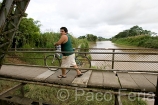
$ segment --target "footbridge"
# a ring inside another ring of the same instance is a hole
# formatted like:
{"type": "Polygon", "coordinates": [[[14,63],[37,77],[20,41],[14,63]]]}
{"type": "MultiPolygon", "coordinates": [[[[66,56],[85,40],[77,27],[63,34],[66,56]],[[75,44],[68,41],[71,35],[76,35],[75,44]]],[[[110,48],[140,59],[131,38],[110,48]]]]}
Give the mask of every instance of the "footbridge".
{"type": "Polygon", "coordinates": [[[37,105],[48,105],[53,103],[42,102],[38,100],[34,100],[24,97],[24,89],[23,87],[27,84],[34,84],[47,86],[68,89],[72,89],[81,88],[87,91],[100,92],[105,93],[108,89],[111,94],[115,95],[115,105],[122,105],[120,96],[129,96],[128,92],[123,93],[117,92],[122,89],[128,91],[135,92],[131,97],[151,97],[155,99],[155,105],[158,105],[158,88],[157,84],[158,62],[158,50],[154,49],[101,49],[97,49],[81,50],[75,52],[75,54],[81,54],[89,58],[91,64],[91,68],[81,67],[80,68],[84,75],[80,77],[76,77],[76,71],[72,68],[67,68],[67,78],[57,78],[57,76],[61,74],[60,67],[55,65],[53,65],[51,70],[45,65],[46,57],[49,54],[57,53],[52,49],[10,49],[10,45],[12,42],[15,33],[18,29],[18,26],[22,17],[26,15],[25,12],[30,0],[3,0],[2,4],[0,8],[0,79],[7,81],[14,81],[20,83],[13,87],[6,90],[0,93],[0,100],[3,100],[11,104],[16,103],[16,104],[37,105]],[[22,97],[15,96],[10,93],[20,88],[21,90],[22,97]],[[154,93],[152,94],[138,94],[137,92],[154,93]]]}
{"type": "MultiPolygon", "coordinates": [[[[158,68],[157,64],[158,50],[156,49],[118,49],[90,48],[88,52],[79,52],[83,49],[76,48],[75,54],[81,54],[88,57],[91,63],[91,68],[81,67],[79,68],[83,74],[81,77],[76,77],[76,73],[75,69],[71,67],[67,69],[66,73],[67,77],[65,78],[58,78],[57,76],[61,74],[61,66],[52,66],[53,69],[50,70],[45,64],[46,60],[46,56],[57,53],[54,49],[37,49],[33,48],[31,49],[9,49],[2,66],[0,72],[0,79],[5,80],[18,82],[24,84],[20,86],[27,84],[34,84],[62,88],[67,89],[65,88],[72,89],[81,88],[87,91],[102,92],[109,90],[115,95],[116,100],[115,104],[120,105],[122,104],[118,97],[122,95],[127,95],[126,91],[127,92],[135,92],[136,96],[148,97],[152,97],[156,99],[157,80],[158,68]],[[142,95],[138,95],[137,92],[144,92],[147,94],[142,95]],[[122,94],[119,93],[120,90],[125,90],[126,92],[122,94]],[[152,95],[147,93],[151,93],[152,91],[152,95]]],[[[14,98],[7,99],[8,95],[6,91],[1,97],[5,100],[14,100],[14,98]]],[[[33,101],[30,101],[30,105],[33,101]]],[[[18,87],[19,89],[19,84],[18,87]]]]}

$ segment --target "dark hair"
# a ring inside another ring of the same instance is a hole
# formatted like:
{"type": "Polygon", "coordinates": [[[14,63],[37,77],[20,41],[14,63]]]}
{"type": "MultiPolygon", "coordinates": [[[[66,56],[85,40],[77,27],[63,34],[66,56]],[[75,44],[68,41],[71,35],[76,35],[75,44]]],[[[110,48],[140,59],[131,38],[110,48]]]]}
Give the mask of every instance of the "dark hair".
{"type": "Polygon", "coordinates": [[[59,29],[63,29],[66,33],[68,33],[68,29],[66,27],[62,27],[59,29]]]}

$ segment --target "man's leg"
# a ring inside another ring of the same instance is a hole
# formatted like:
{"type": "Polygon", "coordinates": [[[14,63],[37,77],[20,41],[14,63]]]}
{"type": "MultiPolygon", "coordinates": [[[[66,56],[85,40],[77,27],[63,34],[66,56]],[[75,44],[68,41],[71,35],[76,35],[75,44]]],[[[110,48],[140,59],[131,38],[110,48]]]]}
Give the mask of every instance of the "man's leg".
{"type": "Polygon", "coordinates": [[[67,66],[67,57],[64,57],[63,55],[62,60],[62,64],[61,65],[62,69],[61,67],[62,74],[57,77],[61,78],[65,78],[66,76],[66,70],[67,69],[63,68],[67,66]]]}
{"type": "Polygon", "coordinates": [[[66,69],[64,68],[60,69],[62,70],[62,76],[66,76],[66,69]]]}
{"type": "Polygon", "coordinates": [[[80,75],[81,73],[81,71],[79,70],[77,65],[74,65],[74,68],[76,68],[77,75],[80,75]]]}
{"type": "Polygon", "coordinates": [[[66,70],[67,69],[63,68],[60,70],[62,71],[62,75],[59,75],[58,78],[66,78],[66,70]]]}
{"type": "Polygon", "coordinates": [[[75,61],[75,54],[73,54],[72,56],[71,54],[70,61],[71,62],[70,65],[74,65],[73,66],[76,70],[77,74],[77,77],[79,77],[83,75],[79,69],[75,61]]]}

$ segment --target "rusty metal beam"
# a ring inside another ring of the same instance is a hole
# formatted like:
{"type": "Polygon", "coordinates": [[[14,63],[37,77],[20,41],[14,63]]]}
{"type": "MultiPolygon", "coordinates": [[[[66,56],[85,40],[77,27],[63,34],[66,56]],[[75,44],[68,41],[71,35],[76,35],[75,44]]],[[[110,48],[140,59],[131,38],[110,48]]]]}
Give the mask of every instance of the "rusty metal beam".
{"type": "Polygon", "coordinates": [[[24,86],[26,84],[24,83],[19,83],[19,84],[12,87],[8,89],[7,90],[0,93],[0,98],[3,97],[11,92],[12,92],[24,86]]]}
{"type": "Polygon", "coordinates": [[[0,53],[0,69],[1,67],[3,62],[2,62],[6,53],[8,52],[8,48],[10,47],[10,43],[11,44],[14,37],[15,33],[17,30],[22,17],[23,16],[25,15],[25,11],[30,1],[31,0],[3,0],[2,5],[2,7],[0,9],[0,50],[1,48],[0,53]]]}
{"type": "Polygon", "coordinates": [[[52,104],[48,103],[36,100],[33,100],[29,98],[24,97],[23,86],[27,84],[25,83],[19,83],[19,84],[12,87],[0,93],[0,103],[2,103],[2,102],[8,105],[9,104],[10,105],[15,104],[19,104],[24,105],[22,104],[31,105],[37,104],[35,105],[50,105],[52,104]],[[16,90],[19,89],[21,90],[22,97],[10,95],[10,93],[15,91],[16,90]]]}

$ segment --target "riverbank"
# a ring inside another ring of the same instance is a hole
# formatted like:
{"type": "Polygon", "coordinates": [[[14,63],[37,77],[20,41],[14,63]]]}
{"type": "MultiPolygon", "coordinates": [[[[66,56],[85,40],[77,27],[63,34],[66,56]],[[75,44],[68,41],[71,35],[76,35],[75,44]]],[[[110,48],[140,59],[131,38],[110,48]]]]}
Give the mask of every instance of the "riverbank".
{"type": "Polygon", "coordinates": [[[158,47],[158,36],[154,36],[144,35],[140,35],[136,36],[123,38],[113,38],[111,41],[114,43],[121,45],[133,46],[138,47],[153,48],[157,49],[158,47]]]}

